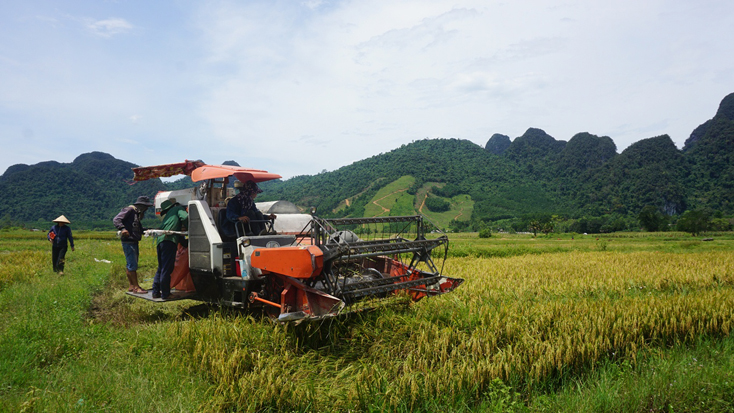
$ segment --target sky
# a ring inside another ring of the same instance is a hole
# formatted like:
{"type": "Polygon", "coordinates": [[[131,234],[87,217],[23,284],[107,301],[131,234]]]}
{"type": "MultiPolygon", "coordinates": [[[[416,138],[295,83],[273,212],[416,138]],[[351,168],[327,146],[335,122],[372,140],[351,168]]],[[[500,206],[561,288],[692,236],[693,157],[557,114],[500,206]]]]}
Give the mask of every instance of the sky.
{"type": "Polygon", "coordinates": [[[0,174],[13,164],[33,164],[53,160],[67,164],[83,153],[100,151],[142,167],[198,159],[214,165],[231,159],[243,166],[270,171],[287,178],[330,171],[424,138],[463,138],[483,147],[495,132],[514,139],[530,128],[540,128],[558,140],[568,140],[581,131],[613,138],[619,153],[636,141],[666,134],[681,148],[693,129],[714,116],[721,100],[734,91],[734,2],[698,0],[595,1],[380,0],[362,1],[296,0],[186,1],[98,0],[80,1],[4,0],[0,6],[0,174]]]}

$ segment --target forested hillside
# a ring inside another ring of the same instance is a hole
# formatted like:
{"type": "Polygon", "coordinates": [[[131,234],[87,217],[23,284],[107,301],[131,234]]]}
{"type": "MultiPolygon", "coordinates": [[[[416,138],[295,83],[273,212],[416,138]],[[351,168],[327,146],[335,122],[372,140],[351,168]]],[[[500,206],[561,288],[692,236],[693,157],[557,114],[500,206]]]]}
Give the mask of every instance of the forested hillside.
{"type": "Polygon", "coordinates": [[[731,213],[734,208],[734,94],[730,94],[722,101],[715,117],[697,128],[686,142],[683,151],[689,165],[691,173],[685,184],[693,189],[690,203],[696,206],[706,206],[731,213]]]}
{"type": "Polygon", "coordinates": [[[45,162],[30,166],[26,165],[16,165],[9,168],[0,178],[0,216],[4,220],[34,224],[45,228],[51,220],[63,214],[73,222],[85,221],[90,222],[101,220],[110,221],[121,208],[130,204],[140,195],[154,197],[157,192],[165,188],[160,179],[130,184],[133,176],[131,168],[138,165],[116,159],[107,153],[93,152],[78,156],[72,163],[64,164],[53,161],[45,162]]]}
{"type": "Polygon", "coordinates": [[[704,210],[709,216],[734,214],[734,158],[734,93],[724,98],[715,116],[694,131],[683,150],[678,150],[668,135],[640,140],[618,154],[612,138],[583,132],[575,135],[569,141],[557,140],[540,129],[532,128],[512,141],[506,135],[494,134],[483,148],[468,141],[453,139],[422,140],[322,175],[300,177],[270,184],[267,197],[289,199],[303,206],[317,206],[323,214],[361,216],[379,189],[407,175],[415,178],[415,184],[405,191],[416,195],[415,210],[430,215],[431,209],[420,209],[420,205],[443,209],[460,204],[455,197],[462,195],[470,197],[474,205],[470,218],[456,209],[457,229],[468,228],[477,229],[488,223],[506,221],[512,217],[517,228],[526,228],[533,219],[542,221],[565,220],[581,233],[639,228],[638,216],[645,207],[651,208],[667,222],[693,208],[704,210]]]}
{"type": "MultiPolygon", "coordinates": [[[[565,222],[566,230],[595,232],[639,228],[638,216],[644,207],[658,215],[663,222],[694,208],[724,215],[734,215],[734,93],[723,99],[715,116],[694,130],[681,151],[667,135],[642,139],[618,154],[612,138],[584,132],[576,134],[568,142],[556,139],[534,127],[512,141],[506,135],[494,134],[483,147],[461,139],[430,139],[415,141],[388,152],[359,161],[331,172],[263,183],[265,191],[257,201],[282,199],[291,201],[304,208],[315,206],[321,216],[354,216],[424,214],[444,227],[458,230],[511,225],[524,231],[531,222],[565,222]]],[[[61,213],[76,222],[106,224],[119,210],[140,195],[154,196],[157,192],[193,185],[188,177],[172,184],[154,180],[131,184],[133,164],[103,153],[93,152],[81,155],[68,165],[52,161],[31,165],[13,165],[0,178],[0,227],[9,222],[28,224],[47,223],[61,213]]]]}

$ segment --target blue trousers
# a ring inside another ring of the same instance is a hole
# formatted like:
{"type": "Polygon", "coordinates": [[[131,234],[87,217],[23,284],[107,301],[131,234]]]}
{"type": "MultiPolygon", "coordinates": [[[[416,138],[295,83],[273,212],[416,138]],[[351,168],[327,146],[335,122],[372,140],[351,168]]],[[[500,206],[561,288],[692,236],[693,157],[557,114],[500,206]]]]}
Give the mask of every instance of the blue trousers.
{"type": "Polygon", "coordinates": [[[171,275],[174,269],[175,261],[177,250],[177,245],[171,241],[162,241],[157,246],[158,267],[154,279],[152,290],[153,294],[160,293],[162,298],[167,298],[170,294],[170,289],[171,275]]]}

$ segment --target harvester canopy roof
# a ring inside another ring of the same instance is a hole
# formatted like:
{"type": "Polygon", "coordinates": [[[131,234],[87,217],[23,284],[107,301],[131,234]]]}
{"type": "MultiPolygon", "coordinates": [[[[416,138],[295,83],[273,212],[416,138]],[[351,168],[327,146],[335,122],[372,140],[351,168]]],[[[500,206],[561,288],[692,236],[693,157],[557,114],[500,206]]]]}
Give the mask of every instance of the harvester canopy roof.
{"type": "Polygon", "coordinates": [[[251,180],[257,183],[275,179],[280,179],[282,176],[262,170],[228,165],[208,165],[201,161],[192,161],[186,160],[185,162],[144,167],[140,167],[132,168],[134,173],[133,181],[142,181],[155,178],[168,177],[181,174],[190,176],[193,182],[198,182],[204,180],[228,177],[233,176],[243,182],[251,180]]]}
{"type": "Polygon", "coordinates": [[[191,174],[192,181],[196,182],[209,179],[223,178],[234,175],[238,180],[245,182],[251,180],[257,183],[282,178],[280,175],[268,172],[264,170],[253,169],[235,166],[225,165],[205,165],[194,170],[191,174]]]}

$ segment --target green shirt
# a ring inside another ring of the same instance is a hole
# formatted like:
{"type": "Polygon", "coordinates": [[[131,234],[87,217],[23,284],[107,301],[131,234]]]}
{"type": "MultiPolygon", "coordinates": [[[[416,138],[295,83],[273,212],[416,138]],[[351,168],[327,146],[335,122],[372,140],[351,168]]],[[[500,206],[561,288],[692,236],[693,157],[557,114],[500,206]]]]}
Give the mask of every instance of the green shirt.
{"type": "MultiPolygon", "coordinates": [[[[181,231],[185,224],[187,224],[188,216],[187,212],[180,204],[176,204],[165,213],[163,221],[159,229],[164,230],[177,231],[181,231]]],[[[156,245],[160,244],[163,241],[171,241],[178,244],[183,236],[174,234],[171,235],[162,235],[156,238],[156,245]]]]}

